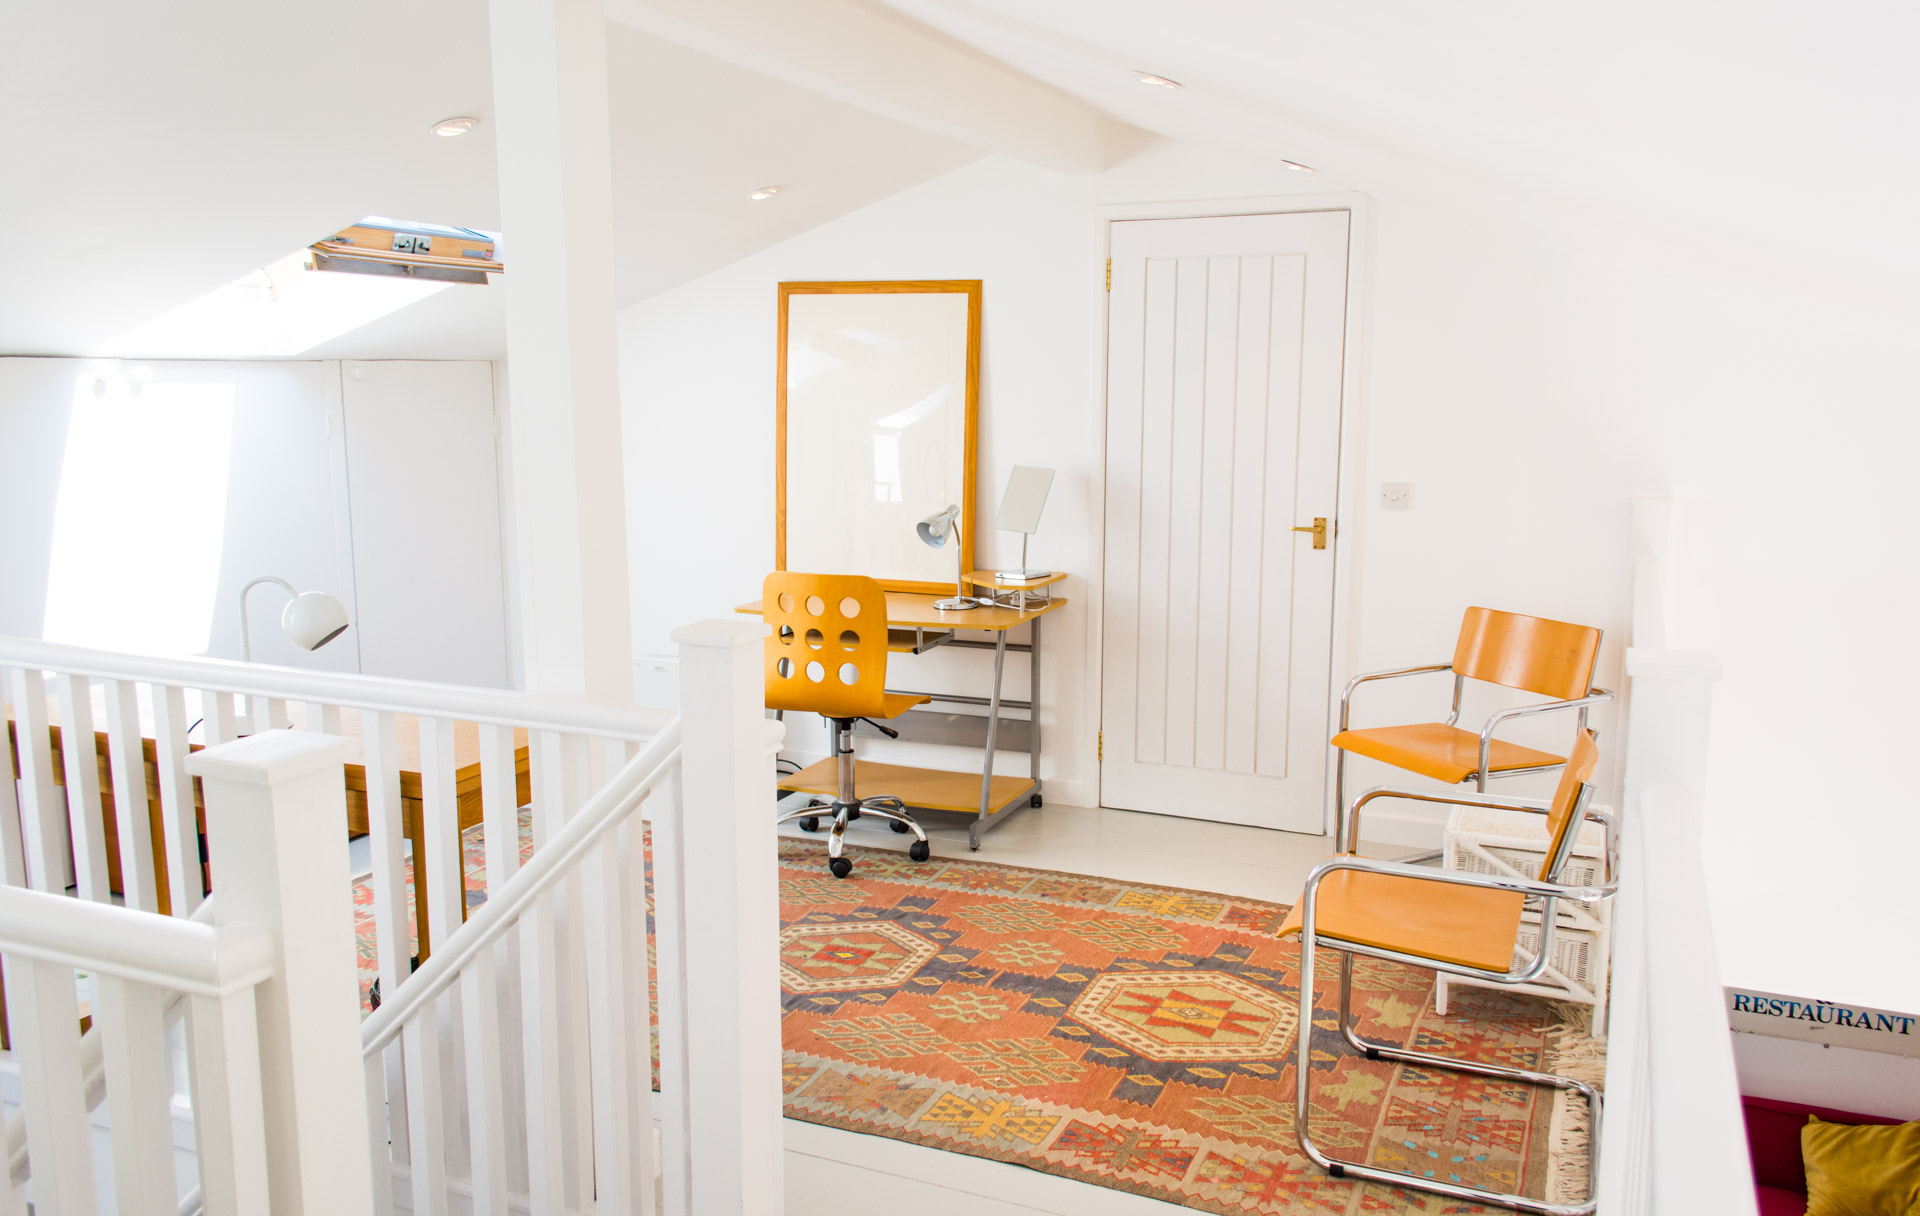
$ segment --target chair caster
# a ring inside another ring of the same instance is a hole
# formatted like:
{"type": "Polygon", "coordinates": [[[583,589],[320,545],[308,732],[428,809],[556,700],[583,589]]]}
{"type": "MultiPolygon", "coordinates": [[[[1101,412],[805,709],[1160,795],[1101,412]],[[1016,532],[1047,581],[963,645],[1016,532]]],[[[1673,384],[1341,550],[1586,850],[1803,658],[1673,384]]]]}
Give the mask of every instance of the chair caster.
{"type": "Polygon", "coordinates": [[[895,833],[905,834],[910,830],[906,824],[898,821],[890,821],[890,826],[895,833]]]}
{"type": "Polygon", "coordinates": [[[910,859],[916,862],[924,862],[930,860],[930,842],[917,840],[910,846],[909,853],[910,859]]]}
{"type": "Polygon", "coordinates": [[[817,832],[819,829],[819,818],[810,816],[799,819],[798,824],[803,831],[810,832],[817,832]]]}
{"type": "Polygon", "coordinates": [[[842,857],[829,859],[828,866],[832,874],[837,878],[843,879],[849,875],[853,867],[852,860],[842,857]]]}
{"type": "Polygon", "coordinates": [[[1036,792],[1030,797],[1029,804],[1031,808],[1039,808],[1043,805],[1042,796],[1036,792]]]}

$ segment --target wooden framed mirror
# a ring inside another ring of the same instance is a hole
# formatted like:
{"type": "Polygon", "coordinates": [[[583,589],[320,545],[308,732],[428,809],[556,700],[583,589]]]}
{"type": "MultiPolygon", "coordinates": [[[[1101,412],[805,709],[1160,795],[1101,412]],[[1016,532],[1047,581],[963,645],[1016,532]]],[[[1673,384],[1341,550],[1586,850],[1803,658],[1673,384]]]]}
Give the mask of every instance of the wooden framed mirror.
{"type": "Polygon", "coordinates": [[[888,590],[953,594],[957,572],[952,542],[934,549],[921,541],[914,525],[954,504],[960,505],[960,571],[973,571],[978,387],[982,283],[972,281],[791,282],[779,284],[776,453],[776,569],[872,576],[888,590]]]}

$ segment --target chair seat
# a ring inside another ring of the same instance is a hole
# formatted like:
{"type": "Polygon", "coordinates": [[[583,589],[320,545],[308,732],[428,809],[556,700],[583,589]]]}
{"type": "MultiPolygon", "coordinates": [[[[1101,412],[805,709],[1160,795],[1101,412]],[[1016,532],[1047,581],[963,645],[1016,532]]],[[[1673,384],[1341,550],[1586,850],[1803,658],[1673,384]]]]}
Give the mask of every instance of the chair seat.
{"type": "MultiPolygon", "coordinates": [[[[1459,784],[1475,774],[1479,765],[1479,734],[1437,723],[1342,731],[1330,741],[1335,747],[1451,784],[1459,784]]],[[[1497,772],[1564,764],[1565,757],[1494,739],[1489,750],[1489,770],[1497,772]]]]}
{"type": "MultiPolygon", "coordinates": [[[[1512,892],[1356,870],[1340,870],[1326,876],[1316,894],[1316,934],[1447,963],[1499,972],[1511,967],[1525,896],[1512,892]]],[[[1277,933],[1282,938],[1300,933],[1303,906],[1295,905],[1277,933]]]]}
{"type": "Polygon", "coordinates": [[[884,697],[884,706],[880,716],[890,720],[919,705],[928,703],[933,699],[926,695],[885,692],[884,697]]]}

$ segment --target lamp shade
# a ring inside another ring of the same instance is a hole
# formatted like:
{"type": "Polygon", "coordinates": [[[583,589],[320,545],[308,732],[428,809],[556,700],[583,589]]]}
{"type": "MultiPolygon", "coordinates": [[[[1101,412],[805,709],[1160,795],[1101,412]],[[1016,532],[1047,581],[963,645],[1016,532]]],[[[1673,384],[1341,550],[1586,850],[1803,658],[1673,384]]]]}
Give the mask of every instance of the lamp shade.
{"type": "Polygon", "coordinates": [[[282,630],[294,644],[305,650],[316,650],[338,636],[348,628],[349,621],[346,609],[339,599],[325,592],[308,591],[294,596],[286,605],[281,618],[282,630]]]}
{"type": "Polygon", "coordinates": [[[953,526],[961,507],[957,505],[951,505],[947,508],[919,522],[916,526],[916,531],[922,541],[931,547],[942,547],[953,530],[953,526]]]}

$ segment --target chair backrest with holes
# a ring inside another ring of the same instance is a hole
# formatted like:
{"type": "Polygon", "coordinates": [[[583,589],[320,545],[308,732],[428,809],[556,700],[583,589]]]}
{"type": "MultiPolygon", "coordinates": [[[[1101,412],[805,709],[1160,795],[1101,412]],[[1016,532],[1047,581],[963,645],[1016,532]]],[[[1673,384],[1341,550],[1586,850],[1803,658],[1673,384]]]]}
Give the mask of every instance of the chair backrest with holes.
{"type": "Polygon", "coordinates": [[[1559,871],[1571,853],[1593,792],[1592,781],[1598,758],[1596,732],[1587,729],[1580,731],[1549,806],[1547,821],[1550,842],[1538,876],[1541,881],[1557,882],[1559,871]]]}
{"type": "Polygon", "coordinates": [[[766,705],[770,708],[848,718],[883,714],[888,649],[885,593],[875,579],[855,575],[828,575],[775,571],[763,582],[763,614],[772,631],[765,644],[766,705]]]}
{"type": "Polygon", "coordinates": [[[1596,628],[1471,606],[1465,613],[1452,666],[1460,675],[1561,700],[1581,698],[1588,693],[1603,631],[1596,628]]]}

